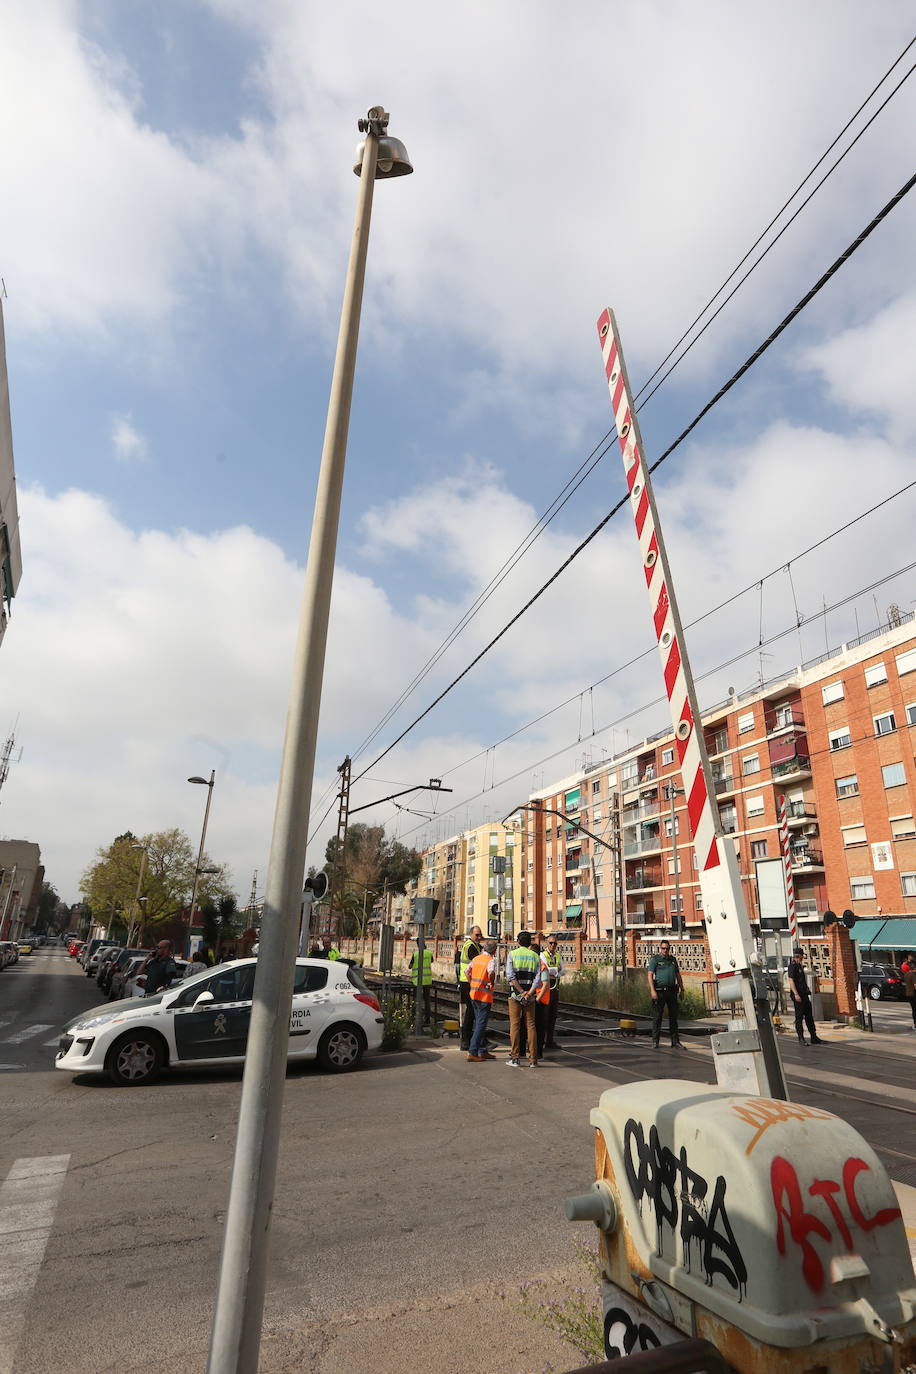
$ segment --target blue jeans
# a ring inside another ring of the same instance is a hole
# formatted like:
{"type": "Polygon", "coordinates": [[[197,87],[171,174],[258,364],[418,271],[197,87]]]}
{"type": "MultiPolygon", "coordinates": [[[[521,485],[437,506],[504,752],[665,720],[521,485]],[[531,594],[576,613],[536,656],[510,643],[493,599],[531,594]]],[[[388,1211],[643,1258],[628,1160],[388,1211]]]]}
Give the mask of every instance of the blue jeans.
{"type": "Polygon", "coordinates": [[[491,1007],[490,1003],[472,999],[471,1005],[474,1013],[474,1024],[469,1053],[473,1056],[481,1056],[484,1052],[486,1033],[491,1007]]]}

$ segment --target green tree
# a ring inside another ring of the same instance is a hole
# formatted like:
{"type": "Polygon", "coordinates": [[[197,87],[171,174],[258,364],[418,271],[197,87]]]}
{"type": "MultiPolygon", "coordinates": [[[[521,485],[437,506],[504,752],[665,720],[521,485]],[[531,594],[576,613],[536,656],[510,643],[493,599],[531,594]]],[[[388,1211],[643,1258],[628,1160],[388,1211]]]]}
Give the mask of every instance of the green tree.
{"type": "MultiPolygon", "coordinates": [[[[144,935],[176,917],[188,907],[193,884],[196,855],[187,836],[178,827],[137,838],[130,831],[118,836],[107,846],[100,847],[93,862],[82,875],[81,890],[95,912],[121,919],[124,925],[140,928],[144,935]],[[144,849],[148,851],[142,879],[140,910],[136,912],[135,905],[144,849]]],[[[201,873],[198,888],[198,900],[201,904],[230,893],[230,880],[226,870],[204,855],[201,861],[201,868],[216,868],[215,873],[201,873]]]]}
{"type": "Polygon", "coordinates": [[[409,882],[419,874],[422,862],[420,854],[397,841],[386,840],[383,827],[357,823],[348,828],[344,865],[339,862],[336,836],[330,839],[326,847],[325,866],[331,891],[337,898],[335,908],[340,911],[343,934],[361,933],[364,910],[371,909],[371,900],[385,891],[403,892],[409,882]],[[341,869],[344,882],[340,885],[341,869]],[[372,895],[366,900],[367,890],[372,895]]]}
{"type": "Polygon", "coordinates": [[[38,902],[38,910],[36,922],[36,930],[40,933],[44,933],[52,926],[56,927],[58,923],[58,909],[62,905],[58,894],[53,885],[47,882],[43,882],[38,902]]]}

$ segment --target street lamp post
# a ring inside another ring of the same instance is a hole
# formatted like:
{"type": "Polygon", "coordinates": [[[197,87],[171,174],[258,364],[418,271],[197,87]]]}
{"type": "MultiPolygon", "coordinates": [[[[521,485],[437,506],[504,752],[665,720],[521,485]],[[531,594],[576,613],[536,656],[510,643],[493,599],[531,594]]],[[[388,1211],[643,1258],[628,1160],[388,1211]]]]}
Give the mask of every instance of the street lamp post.
{"type": "Polygon", "coordinates": [[[252,1374],[258,1365],[266,1276],[267,1244],[276,1177],[295,962],[297,923],[305,873],[306,847],[334,565],[374,183],[375,179],[404,175],[413,171],[403,144],[387,135],[388,114],[376,105],[358,125],[365,136],[355,168],[360,184],[315,506],[278,785],[236,1144],[207,1374],[252,1374]]]}
{"type": "Polygon", "coordinates": [[[136,844],[131,846],[132,849],[141,851],[141,858],[136,892],[131,910],[131,914],[127,942],[129,948],[135,934],[143,881],[148,853],[148,846],[136,844]]]}
{"type": "Polygon", "coordinates": [[[201,866],[203,857],[208,821],[215,779],[215,770],[211,770],[210,780],[197,775],[188,778],[188,783],[203,785],[208,788],[204,817],[198,854],[194,872],[189,917],[189,938],[193,921],[200,874],[203,870],[201,866]]]}

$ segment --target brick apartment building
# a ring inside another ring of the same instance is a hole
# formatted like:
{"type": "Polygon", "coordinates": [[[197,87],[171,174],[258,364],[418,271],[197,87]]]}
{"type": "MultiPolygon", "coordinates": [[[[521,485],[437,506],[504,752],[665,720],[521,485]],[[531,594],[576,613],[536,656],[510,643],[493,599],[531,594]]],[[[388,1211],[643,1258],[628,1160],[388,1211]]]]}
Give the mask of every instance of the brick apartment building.
{"type": "MultiPolygon", "coordinates": [[[[916,635],[912,616],[897,616],[894,624],[845,645],[751,693],[733,697],[703,714],[703,726],[722,827],[735,845],[750,921],[759,928],[757,862],[779,859],[778,808],[780,794],[786,797],[797,914],[801,931],[812,936],[822,933],[824,911],[881,916],[916,914],[916,761],[916,635]]],[[[580,928],[592,939],[622,928],[701,934],[704,913],[673,734],[667,731],[599,766],[578,773],[532,795],[522,828],[521,916],[528,928],[580,928]],[[591,829],[604,843],[588,838],[579,827],[591,829]]]]}

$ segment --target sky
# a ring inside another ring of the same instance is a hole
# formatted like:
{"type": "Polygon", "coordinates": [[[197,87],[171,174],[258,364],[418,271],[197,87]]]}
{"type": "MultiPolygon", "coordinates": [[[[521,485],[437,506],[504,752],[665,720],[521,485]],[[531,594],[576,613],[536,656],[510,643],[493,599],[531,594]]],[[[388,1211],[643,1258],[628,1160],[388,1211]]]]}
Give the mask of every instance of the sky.
{"type": "MultiPolygon", "coordinates": [[[[376,185],[316,764],[309,861],[319,864],[333,826],[336,767],[353,755],[353,808],[440,776],[451,795],[413,795],[360,813],[417,846],[505,814],[535,789],[632,744],[668,723],[634,532],[626,507],[405,740],[378,757],[514,616],[625,490],[617,448],[575,479],[612,424],[595,323],[605,304],[615,308],[633,387],[640,389],[913,38],[911,6],[780,0],[763,8],[726,3],[583,0],[572,9],[534,0],[446,7],[395,0],[380,11],[300,0],[52,0],[6,8],[0,105],[4,178],[0,256],[24,574],[0,652],[0,740],[15,730],[15,758],[0,796],[0,836],[38,841],[49,881],[71,902],[94,852],[128,827],[138,834],[180,825],[197,841],[206,794],[184,779],[217,770],[207,844],[246,901],[255,869],[263,893],[296,627],[358,183],[352,171],[358,119],[381,102],[416,171],[376,185]],[[572,494],[508,572],[504,565],[572,480],[572,494]],[[389,719],[389,713],[473,606],[477,611],[389,719]]],[[[751,589],[688,633],[701,704],[744,691],[914,605],[913,489],[809,554],[805,549],[913,480],[916,191],[902,202],[658,471],[656,493],[684,621],[751,589]]],[[[916,74],[899,89],[640,413],[646,452],[660,454],[913,173],[916,74]]],[[[916,60],[910,48],[742,269],[743,274],[916,60]]]]}

